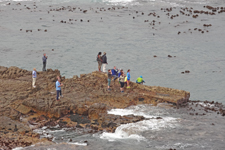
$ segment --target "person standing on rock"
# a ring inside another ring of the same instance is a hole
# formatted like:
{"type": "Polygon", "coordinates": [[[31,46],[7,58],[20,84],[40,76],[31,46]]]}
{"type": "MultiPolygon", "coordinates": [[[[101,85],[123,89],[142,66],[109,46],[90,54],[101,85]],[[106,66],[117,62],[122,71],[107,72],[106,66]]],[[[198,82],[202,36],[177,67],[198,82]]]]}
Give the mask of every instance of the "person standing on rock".
{"type": "Polygon", "coordinates": [[[122,68],[121,70],[120,68],[120,72],[118,73],[118,77],[120,77],[120,75],[124,73],[122,68]]]}
{"type": "Polygon", "coordinates": [[[32,85],[34,89],[36,86],[36,81],[37,75],[36,68],[33,68],[32,77],[33,81],[32,79],[32,85]]]}
{"type": "Polygon", "coordinates": [[[119,78],[119,81],[121,85],[121,88],[120,89],[122,94],[124,92],[123,88],[124,88],[125,77],[124,73],[122,73],[119,78]]]}
{"type": "Polygon", "coordinates": [[[110,88],[111,79],[112,77],[112,73],[110,69],[108,71],[108,90],[112,90],[110,88]]]}
{"type": "Polygon", "coordinates": [[[43,67],[42,71],[46,71],[46,65],[48,56],[47,58],[46,53],[44,53],[42,59],[43,63],[43,67]]]}
{"type": "Polygon", "coordinates": [[[59,99],[59,95],[61,91],[61,86],[62,86],[64,85],[60,82],[60,78],[58,78],[58,79],[55,84],[56,84],[56,90],[57,94],[56,98],[57,102],[59,99]]]}
{"type": "MultiPolygon", "coordinates": [[[[63,97],[61,87],[59,93],[59,100],[61,96],[62,97],[63,97]]],[[[57,79],[61,85],[61,80],[60,76],[57,76],[57,79]]]]}
{"type": "Polygon", "coordinates": [[[130,88],[130,69],[128,69],[127,74],[127,88],[130,88]]]}
{"type": "Polygon", "coordinates": [[[98,68],[101,73],[102,60],[101,54],[103,53],[99,52],[97,56],[98,68]]]}
{"type": "Polygon", "coordinates": [[[108,64],[107,61],[106,53],[105,51],[103,57],[102,55],[102,60],[103,72],[107,72],[106,69],[106,65],[108,64]]]}

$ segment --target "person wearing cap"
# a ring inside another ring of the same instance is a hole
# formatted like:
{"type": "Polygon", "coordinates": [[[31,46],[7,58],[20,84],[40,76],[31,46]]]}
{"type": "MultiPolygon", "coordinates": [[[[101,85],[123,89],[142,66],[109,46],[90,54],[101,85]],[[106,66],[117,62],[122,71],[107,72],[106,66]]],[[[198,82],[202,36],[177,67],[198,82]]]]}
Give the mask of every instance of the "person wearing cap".
{"type": "Polygon", "coordinates": [[[108,65],[107,61],[106,52],[104,52],[102,58],[102,60],[103,72],[107,72],[106,67],[107,63],[108,65]]]}
{"type": "Polygon", "coordinates": [[[141,76],[137,78],[136,83],[141,84],[142,84],[146,81],[144,81],[142,76],[141,76]]]}
{"type": "Polygon", "coordinates": [[[32,77],[33,81],[32,79],[32,84],[33,88],[37,87],[34,85],[36,85],[36,81],[37,75],[36,68],[33,68],[32,77]]]}

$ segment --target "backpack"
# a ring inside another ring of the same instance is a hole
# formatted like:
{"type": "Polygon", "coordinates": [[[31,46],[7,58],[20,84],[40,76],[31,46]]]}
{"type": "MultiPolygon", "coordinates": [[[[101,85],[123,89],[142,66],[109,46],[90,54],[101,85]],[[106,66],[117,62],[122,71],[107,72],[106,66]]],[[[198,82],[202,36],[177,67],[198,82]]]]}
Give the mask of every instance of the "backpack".
{"type": "Polygon", "coordinates": [[[101,61],[99,57],[98,56],[97,54],[97,59],[95,60],[100,61],[101,61]]]}

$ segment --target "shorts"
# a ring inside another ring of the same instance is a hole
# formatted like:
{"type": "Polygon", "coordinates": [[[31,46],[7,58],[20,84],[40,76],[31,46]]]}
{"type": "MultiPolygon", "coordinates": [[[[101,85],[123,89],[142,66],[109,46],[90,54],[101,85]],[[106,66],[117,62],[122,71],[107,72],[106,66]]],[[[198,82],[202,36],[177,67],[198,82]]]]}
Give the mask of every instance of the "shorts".
{"type": "Polygon", "coordinates": [[[101,61],[98,61],[98,69],[101,69],[102,63],[101,61]]]}
{"type": "Polygon", "coordinates": [[[127,81],[130,81],[130,79],[127,79],[127,81]]]}
{"type": "Polygon", "coordinates": [[[124,86],[124,82],[120,82],[121,86],[122,89],[124,86]]]}

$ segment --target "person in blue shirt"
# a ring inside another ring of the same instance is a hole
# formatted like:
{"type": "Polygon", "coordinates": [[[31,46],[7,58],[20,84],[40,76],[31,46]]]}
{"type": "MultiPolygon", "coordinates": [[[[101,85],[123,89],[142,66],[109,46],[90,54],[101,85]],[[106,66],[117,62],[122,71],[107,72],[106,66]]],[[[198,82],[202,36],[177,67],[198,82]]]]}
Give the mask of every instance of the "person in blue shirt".
{"type": "Polygon", "coordinates": [[[32,80],[33,78],[32,85],[34,89],[36,86],[36,81],[37,75],[36,68],[34,68],[32,74],[32,80]]]}
{"type": "Polygon", "coordinates": [[[127,88],[130,88],[130,69],[128,69],[127,74],[127,88]]]}
{"type": "Polygon", "coordinates": [[[116,67],[115,65],[113,69],[111,69],[112,75],[114,77],[113,81],[115,81],[118,77],[118,72],[116,68],[116,67]]]}
{"type": "Polygon", "coordinates": [[[62,86],[64,85],[60,82],[60,78],[58,76],[58,79],[55,84],[56,84],[56,90],[57,94],[56,99],[58,102],[59,98],[59,93],[61,96],[61,86],[62,86]]]}
{"type": "Polygon", "coordinates": [[[122,73],[123,75],[123,69],[120,69],[120,73],[119,71],[118,76],[119,78],[122,73]]]}
{"type": "Polygon", "coordinates": [[[142,76],[141,76],[137,78],[136,83],[141,84],[142,84],[146,81],[144,81],[142,76]]]}

